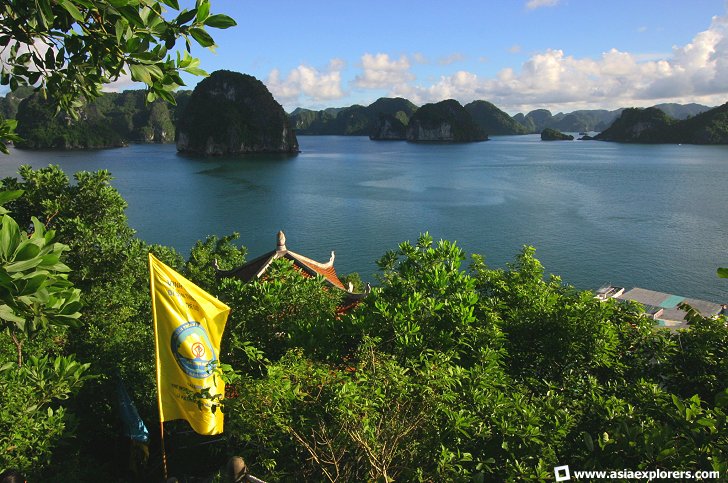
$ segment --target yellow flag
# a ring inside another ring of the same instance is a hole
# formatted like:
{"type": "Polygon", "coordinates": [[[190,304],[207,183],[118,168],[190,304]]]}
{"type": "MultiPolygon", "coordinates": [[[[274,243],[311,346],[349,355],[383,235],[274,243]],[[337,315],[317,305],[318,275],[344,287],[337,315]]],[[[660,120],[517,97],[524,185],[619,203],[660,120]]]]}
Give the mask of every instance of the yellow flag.
{"type": "Polygon", "coordinates": [[[185,418],[197,433],[207,435],[220,434],[223,430],[223,413],[218,410],[213,412],[208,399],[201,409],[197,402],[185,398],[189,391],[196,392],[209,388],[211,395],[224,394],[225,384],[219,377],[213,377],[213,372],[219,361],[220,343],[230,308],[161,262],[149,253],[151,295],[155,334],[158,398],[161,422],[185,418]]]}

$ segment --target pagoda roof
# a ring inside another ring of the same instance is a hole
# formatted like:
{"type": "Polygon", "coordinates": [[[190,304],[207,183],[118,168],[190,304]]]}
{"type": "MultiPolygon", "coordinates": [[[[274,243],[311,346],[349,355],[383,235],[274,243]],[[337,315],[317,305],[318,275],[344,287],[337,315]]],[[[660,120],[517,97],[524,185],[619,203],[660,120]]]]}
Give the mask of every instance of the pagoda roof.
{"type": "Polygon", "coordinates": [[[285,234],[280,230],[277,235],[277,242],[276,249],[266,253],[239,267],[229,270],[217,270],[217,276],[227,278],[237,278],[245,282],[261,278],[275,259],[285,258],[291,261],[304,275],[312,277],[321,275],[329,285],[346,292],[344,303],[351,304],[364,298],[369,292],[369,287],[365,293],[354,293],[351,286],[345,287],[339,278],[334,267],[335,251],[331,251],[331,256],[327,263],[322,263],[287,249],[285,234]]]}

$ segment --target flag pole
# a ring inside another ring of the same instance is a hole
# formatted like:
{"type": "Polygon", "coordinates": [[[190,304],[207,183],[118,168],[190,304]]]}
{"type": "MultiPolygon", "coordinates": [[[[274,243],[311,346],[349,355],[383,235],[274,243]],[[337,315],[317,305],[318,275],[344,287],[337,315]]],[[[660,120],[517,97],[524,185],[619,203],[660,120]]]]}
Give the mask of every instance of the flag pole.
{"type": "Polygon", "coordinates": [[[161,447],[164,479],[168,480],[168,473],[166,453],[164,438],[164,428],[163,424],[164,420],[163,413],[163,409],[161,397],[161,382],[159,362],[159,353],[157,327],[157,322],[155,296],[155,289],[153,269],[152,264],[153,254],[149,252],[148,256],[149,262],[150,280],[151,303],[152,307],[153,325],[155,337],[155,347],[156,371],[158,402],[160,422],[160,429],[161,447]]]}
{"type": "Polygon", "coordinates": [[[163,465],[163,471],[165,482],[168,478],[167,459],[166,454],[164,438],[164,430],[163,421],[160,420],[160,425],[161,445],[161,449],[163,465]]]}

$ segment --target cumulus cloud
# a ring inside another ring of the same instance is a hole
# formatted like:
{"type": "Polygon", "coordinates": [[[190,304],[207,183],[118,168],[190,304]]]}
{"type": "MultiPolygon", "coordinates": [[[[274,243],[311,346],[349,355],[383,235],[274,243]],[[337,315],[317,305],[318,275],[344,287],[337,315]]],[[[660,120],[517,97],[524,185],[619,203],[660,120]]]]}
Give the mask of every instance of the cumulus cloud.
{"type": "MultiPolygon", "coordinates": [[[[449,76],[443,76],[429,85],[412,85],[407,82],[400,82],[393,86],[391,94],[406,97],[419,104],[454,98],[464,103],[477,99],[486,99],[511,112],[525,111],[538,107],[566,110],[589,108],[610,108],[651,105],[661,102],[700,102],[710,105],[723,104],[728,97],[728,16],[714,17],[708,29],[695,35],[689,44],[674,47],[671,53],[658,58],[656,54],[645,55],[612,49],[595,58],[577,58],[560,49],[550,49],[533,55],[518,69],[506,68],[493,77],[483,77],[471,72],[461,71],[449,76]]],[[[400,72],[400,80],[405,77],[400,72]]]]}
{"type": "Polygon", "coordinates": [[[544,7],[552,7],[558,4],[560,0],[529,0],[526,4],[527,9],[531,10],[544,7]]]}
{"type": "Polygon", "coordinates": [[[342,98],[345,94],[342,87],[341,72],[345,67],[345,62],[341,59],[333,59],[325,70],[321,71],[308,65],[300,65],[290,71],[284,78],[278,69],[272,70],[265,83],[274,96],[281,104],[288,105],[299,103],[303,97],[309,101],[328,101],[342,98]]]}
{"type": "Polygon", "coordinates": [[[408,58],[403,55],[398,59],[391,59],[388,54],[380,53],[374,55],[367,53],[361,57],[362,74],[356,76],[353,83],[357,88],[376,89],[388,89],[414,79],[414,75],[410,72],[410,63],[408,58]]]}

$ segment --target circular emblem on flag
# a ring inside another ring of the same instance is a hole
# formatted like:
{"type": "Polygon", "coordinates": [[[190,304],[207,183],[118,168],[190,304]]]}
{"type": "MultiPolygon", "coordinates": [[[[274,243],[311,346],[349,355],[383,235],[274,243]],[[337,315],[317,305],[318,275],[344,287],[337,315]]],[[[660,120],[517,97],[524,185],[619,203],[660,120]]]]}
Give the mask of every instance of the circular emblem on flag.
{"type": "Polygon", "coordinates": [[[199,322],[191,321],[181,325],[173,332],[171,340],[171,349],[178,364],[182,371],[189,376],[198,379],[203,379],[211,376],[217,362],[215,352],[208,336],[206,332],[199,322]]]}

